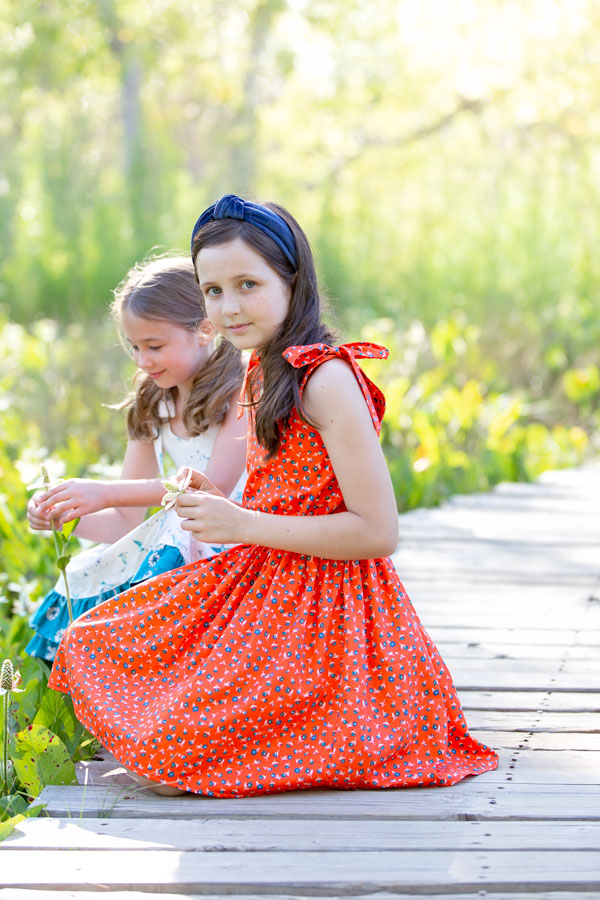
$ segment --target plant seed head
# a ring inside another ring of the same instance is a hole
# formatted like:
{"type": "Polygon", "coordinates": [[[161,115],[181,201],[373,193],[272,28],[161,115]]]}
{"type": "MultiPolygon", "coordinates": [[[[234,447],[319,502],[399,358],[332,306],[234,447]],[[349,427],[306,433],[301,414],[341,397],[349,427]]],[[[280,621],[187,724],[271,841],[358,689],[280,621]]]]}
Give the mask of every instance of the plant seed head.
{"type": "Polygon", "coordinates": [[[12,691],[14,680],[14,671],[12,663],[9,659],[5,659],[2,664],[0,671],[0,689],[7,691],[12,691]]]}

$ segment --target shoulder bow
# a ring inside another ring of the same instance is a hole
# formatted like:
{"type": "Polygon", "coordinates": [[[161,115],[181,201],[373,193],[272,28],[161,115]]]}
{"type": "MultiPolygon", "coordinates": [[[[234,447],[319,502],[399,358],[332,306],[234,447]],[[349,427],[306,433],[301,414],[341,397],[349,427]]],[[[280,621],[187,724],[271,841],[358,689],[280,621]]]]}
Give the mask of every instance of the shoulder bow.
{"type": "Polygon", "coordinates": [[[363,373],[356,360],[360,358],[373,358],[386,359],[389,355],[389,351],[382,346],[369,342],[352,342],[334,347],[324,343],[320,343],[309,345],[293,346],[284,351],[283,356],[295,368],[308,367],[300,386],[302,390],[313,371],[323,362],[330,359],[339,358],[349,363],[352,368],[363,393],[375,427],[379,433],[385,409],[385,399],[383,394],[377,386],[363,373]]]}

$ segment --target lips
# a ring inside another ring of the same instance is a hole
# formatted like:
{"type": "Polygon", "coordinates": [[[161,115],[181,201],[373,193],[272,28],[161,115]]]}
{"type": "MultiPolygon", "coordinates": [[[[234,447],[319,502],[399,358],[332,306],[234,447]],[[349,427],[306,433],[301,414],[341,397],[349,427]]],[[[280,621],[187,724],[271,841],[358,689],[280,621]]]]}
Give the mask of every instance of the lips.
{"type": "Polygon", "coordinates": [[[166,371],[167,370],[163,370],[155,373],[147,373],[150,377],[156,379],[162,376],[166,371]]]}

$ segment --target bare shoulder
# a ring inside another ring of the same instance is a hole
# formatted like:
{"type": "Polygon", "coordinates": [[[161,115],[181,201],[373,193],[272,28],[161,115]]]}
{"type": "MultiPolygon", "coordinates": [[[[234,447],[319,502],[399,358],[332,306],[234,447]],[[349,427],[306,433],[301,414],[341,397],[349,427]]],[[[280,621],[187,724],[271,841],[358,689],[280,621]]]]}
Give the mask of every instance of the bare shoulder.
{"type": "Polygon", "coordinates": [[[304,389],[303,401],[306,412],[318,421],[330,421],[332,413],[346,411],[355,408],[359,400],[359,406],[366,405],[362,396],[362,392],[350,365],[341,359],[333,359],[322,362],[310,377],[304,389]]]}

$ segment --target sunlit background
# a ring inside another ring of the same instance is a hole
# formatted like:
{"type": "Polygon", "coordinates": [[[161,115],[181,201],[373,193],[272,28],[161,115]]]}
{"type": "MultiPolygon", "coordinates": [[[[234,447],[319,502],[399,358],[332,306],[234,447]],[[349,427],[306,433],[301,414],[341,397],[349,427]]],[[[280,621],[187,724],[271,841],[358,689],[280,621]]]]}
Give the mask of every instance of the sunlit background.
{"type": "Polygon", "coordinates": [[[312,241],[334,321],[344,339],[375,339],[391,348],[390,362],[370,367],[389,397],[383,441],[401,509],[437,503],[452,493],[487,489],[499,480],[532,478],[548,467],[574,464],[597,451],[600,387],[598,363],[600,251],[600,5],[592,0],[403,0],[219,0],[35,0],[4,0],[1,15],[0,309],[4,321],[0,375],[4,480],[27,478],[47,455],[70,476],[104,470],[123,458],[123,416],[105,406],[121,399],[132,371],[106,318],[112,290],[133,262],[153,251],[188,247],[190,229],[201,209],[227,191],[283,203],[297,216],[312,241]]]}

